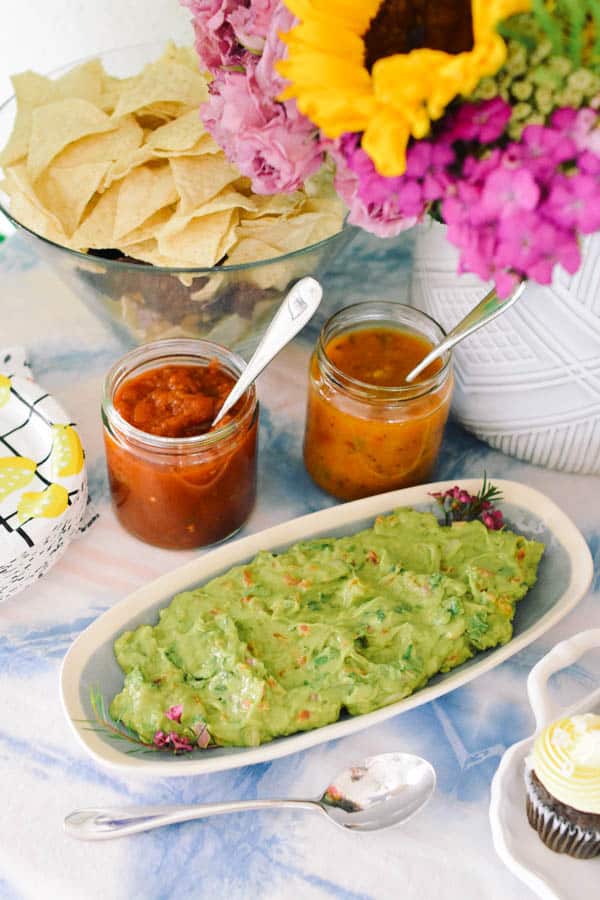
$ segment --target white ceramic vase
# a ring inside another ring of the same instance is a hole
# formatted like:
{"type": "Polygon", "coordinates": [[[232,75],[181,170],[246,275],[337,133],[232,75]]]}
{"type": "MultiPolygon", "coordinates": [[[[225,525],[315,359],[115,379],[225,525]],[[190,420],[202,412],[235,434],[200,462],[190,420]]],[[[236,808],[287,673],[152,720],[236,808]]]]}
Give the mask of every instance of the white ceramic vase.
{"type": "MultiPolygon", "coordinates": [[[[600,474],[600,234],[586,239],[581,269],[572,277],[557,268],[553,284],[546,288],[531,283],[514,307],[459,345],[455,351],[456,386],[452,412],[462,425],[492,446],[508,454],[546,467],[584,474],[600,474]]],[[[432,221],[419,227],[415,243],[411,303],[436,319],[448,331],[492,288],[473,275],[457,275],[458,251],[445,240],[445,227],[432,221]]]]}

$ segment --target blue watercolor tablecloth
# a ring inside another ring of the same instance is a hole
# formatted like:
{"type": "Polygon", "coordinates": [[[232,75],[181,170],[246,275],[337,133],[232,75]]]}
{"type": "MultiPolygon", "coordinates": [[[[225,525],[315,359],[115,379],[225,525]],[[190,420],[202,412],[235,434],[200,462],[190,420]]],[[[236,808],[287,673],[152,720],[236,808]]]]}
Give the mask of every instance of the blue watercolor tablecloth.
{"type": "MultiPolygon", "coordinates": [[[[533,897],[506,869],[494,853],[488,820],[489,784],[505,748],[534,730],[524,688],[530,667],[557,641],[587,627],[600,625],[600,479],[545,471],[501,455],[450,423],[436,475],[457,480],[482,473],[526,482],[553,497],[581,528],[595,556],[596,576],[592,591],[557,628],[492,672],[434,702],[357,735],[267,764],[214,775],[167,781],[116,776],[93,763],[73,738],[61,709],[57,682],[61,660],[74,637],[102,612],[147,581],[187,561],[192,554],[161,551],[140,544],[121,530],[110,510],[101,440],[99,408],[102,375],[124,348],[17,236],[0,245],[0,343],[26,346],[36,379],[58,398],[78,424],[86,448],[90,487],[101,515],[45,578],[0,608],[0,899],[123,900],[219,896],[225,898],[363,898],[417,900],[507,900],[533,897]],[[177,826],[113,842],[86,844],[66,838],[61,827],[65,814],[77,807],[315,794],[343,764],[392,747],[401,747],[429,758],[438,770],[439,788],[427,810],[403,828],[377,834],[355,835],[341,832],[318,817],[286,812],[237,815],[177,826]]],[[[319,325],[313,324],[263,375],[258,386],[262,407],[259,500],[245,533],[330,504],[332,500],[314,486],[302,468],[301,450],[308,353],[319,325]]],[[[410,240],[378,241],[360,235],[334,263],[325,285],[330,308],[370,297],[397,298],[404,296],[410,263],[410,240]]],[[[565,700],[590,689],[600,680],[600,660],[587,658],[558,677],[558,689],[565,700]]]]}

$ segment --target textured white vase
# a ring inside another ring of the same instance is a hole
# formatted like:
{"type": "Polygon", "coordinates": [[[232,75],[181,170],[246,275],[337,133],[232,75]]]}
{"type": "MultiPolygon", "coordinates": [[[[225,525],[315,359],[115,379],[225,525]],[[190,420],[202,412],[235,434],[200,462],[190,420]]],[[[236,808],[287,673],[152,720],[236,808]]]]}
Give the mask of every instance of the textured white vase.
{"type": "MultiPolygon", "coordinates": [[[[460,344],[455,351],[456,386],[452,412],[464,427],[497,449],[514,456],[550,468],[586,474],[600,474],[600,235],[586,239],[582,266],[574,277],[558,269],[550,288],[531,284],[511,310],[460,344]]],[[[472,275],[457,276],[458,251],[445,240],[445,227],[432,221],[419,227],[415,243],[411,303],[436,319],[448,331],[482,298],[491,287],[472,275]]]]}

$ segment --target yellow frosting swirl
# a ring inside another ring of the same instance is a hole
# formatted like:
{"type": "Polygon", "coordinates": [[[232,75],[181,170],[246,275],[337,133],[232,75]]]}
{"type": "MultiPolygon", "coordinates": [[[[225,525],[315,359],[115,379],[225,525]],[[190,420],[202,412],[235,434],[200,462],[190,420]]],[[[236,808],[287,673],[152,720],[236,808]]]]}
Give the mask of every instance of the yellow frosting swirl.
{"type": "Polygon", "coordinates": [[[532,761],[535,773],[544,786],[557,800],[580,811],[600,815],[600,715],[583,714],[557,720],[540,733],[535,742],[532,761]]]}

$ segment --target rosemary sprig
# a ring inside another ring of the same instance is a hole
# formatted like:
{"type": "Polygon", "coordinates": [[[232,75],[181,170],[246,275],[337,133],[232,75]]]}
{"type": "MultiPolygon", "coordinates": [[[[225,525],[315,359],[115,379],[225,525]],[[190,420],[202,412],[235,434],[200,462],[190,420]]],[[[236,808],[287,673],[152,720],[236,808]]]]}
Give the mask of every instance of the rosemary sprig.
{"type": "Polygon", "coordinates": [[[502,492],[486,478],[487,476],[484,472],[482,487],[475,496],[457,485],[444,492],[432,492],[432,496],[443,513],[444,517],[443,525],[449,526],[454,522],[480,520],[489,530],[500,530],[504,525],[503,516],[501,511],[493,506],[502,499],[502,492]]]}

